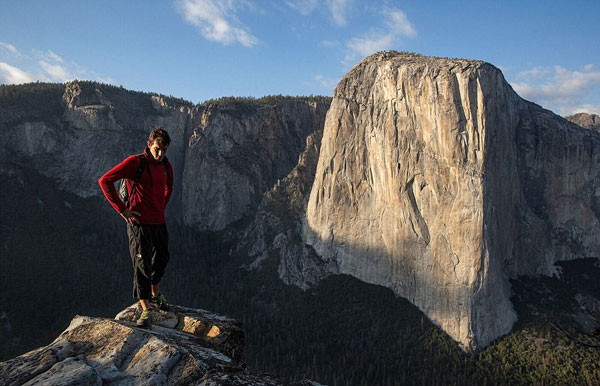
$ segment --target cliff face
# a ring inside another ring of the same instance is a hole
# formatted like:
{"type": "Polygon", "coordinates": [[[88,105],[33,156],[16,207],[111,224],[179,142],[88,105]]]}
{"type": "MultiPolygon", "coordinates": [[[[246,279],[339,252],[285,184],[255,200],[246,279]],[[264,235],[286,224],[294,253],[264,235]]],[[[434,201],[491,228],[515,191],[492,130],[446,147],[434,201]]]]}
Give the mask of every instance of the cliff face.
{"type": "MultiPolygon", "coordinates": [[[[0,177],[8,187],[2,190],[3,201],[10,204],[1,211],[0,228],[0,335],[7,338],[6,345],[0,345],[0,359],[7,358],[46,341],[64,328],[68,316],[85,308],[88,290],[107,277],[111,284],[111,300],[102,303],[103,311],[93,311],[103,315],[119,305],[119,294],[128,294],[130,264],[122,221],[106,202],[96,182],[100,176],[127,156],[142,152],[150,129],[157,124],[166,127],[173,140],[167,155],[174,166],[175,191],[167,209],[168,219],[175,222],[171,239],[173,251],[180,259],[169,266],[172,274],[187,261],[183,273],[202,264],[196,261],[210,252],[202,250],[176,250],[200,230],[217,231],[255,212],[264,193],[295,166],[310,132],[322,128],[330,99],[322,97],[308,98],[273,97],[256,100],[231,98],[195,106],[178,99],[126,90],[121,88],[83,81],[65,84],[35,84],[15,86],[0,86],[0,127],[5,139],[0,145],[0,177]],[[43,313],[53,312],[52,325],[39,328],[33,308],[43,313]],[[35,288],[45,291],[32,301],[29,297],[35,288]],[[51,298],[58,297],[75,301],[54,303],[51,298]],[[25,298],[31,309],[20,307],[25,298]]],[[[185,296],[197,288],[192,285],[180,290],[185,296]]]]}
{"type": "Polygon", "coordinates": [[[286,101],[272,107],[230,106],[220,106],[209,105],[202,115],[189,140],[186,161],[183,176],[182,202],[184,223],[202,230],[220,230],[230,223],[240,219],[255,211],[261,201],[263,194],[273,186],[277,180],[286,176],[297,163],[298,155],[304,148],[306,137],[311,133],[322,128],[329,103],[320,102],[286,101]]]}
{"type": "MultiPolygon", "coordinates": [[[[65,85],[56,85],[62,92],[59,101],[53,96],[44,102],[55,106],[54,111],[36,115],[24,114],[25,110],[37,108],[29,106],[31,99],[25,101],[13,118],[1,121],[2,130],[8,137],[1,149],[11,155],[3,161],[12,160],[32,166],[46,176],[56,179],[60,188],[83,197],[94,196],[100,194],[96,181],[105,172],[128,155],[142,152],[149,132],[156,124],[167,128],[173,141],[169,156],[177,176],[181,175],[185,154],[187,135],[191,129],[196,108],[161,97],[127,91],[123,89],[86,82],[72,82],[65,85]]],[[[11,117],[6,112],[15,106],[8,105],[1,112],[0,116],[11,117]]],[[[176,178],[177,184],[181,182],[181,178],[176,178]]]]}
{"type": "MultiPolygon", "coordinates": [[[[22,100],[6,96],[5,88],[0,88],[0,127],[6,139],[0,146],[0,174],[18,176],[20,166],[27,166],[56,181],[60,189],[85,197],[102,197],[96,182],[99,176],[128,155],[142,151],[150,127],[161,124],[174,138],[168,155],[175,168],[175,193],[168,209],[170,217],[196,230],[218,231],[239,220],[253,216],[248,228],[234,247],[253,258],[246,268],[258,268],[269,256],[278,259],[278,273],[283,282],[306,288],[333,273],[349,274],[367,282],[385,286],[414,303],[464,347],[480,348],[511,329],[516,317],[511,304],[509,279],[522,275],[555,274],[555,261],[599,256],[598,228],[600,215],[598,157],[599,136],[518,97],[493,65],[478,61],[438,59],[398,53],[380,53],[363,60],[340,81],[333,100],[280,98],[271,104],[239,101],[192,106],[184,101],[85,82],[54,85],[42,93],[32,93],[22,100]]],[[[2,224],[2,243],[10,245],[9,222],[2,224]]]]}
{"type": "Polygon", "coordinates": [[[283,97],[269,105],[245,101],[194,106],[177,99],[128,91],[124,89],[87,82],[72,82],[65,85],[53,85],[53,93],[42,102],[53,106],[53,110],[41,114],[39,108],[27,106],[31,98],[25,100],[24,106],[15,107],[10,98],[0,102],[0,126],[7,139],[0,147],[0,154],[7,154],[1,168],[6,172],[12,168],[6,160],[12,160],[32,166],[46,176],[56,179],[60,188],[83,197],[97,196],[101,194],[96,182],[101,175],[130,154],[140,153],[144,148],[149,131],[157,124],[167,129],[173,141],[167,156],[174,167],[175,192],[168,209],[170,215],[201,230],[219,230],[256,210],[263,194],[280,178],[284,177],[296,164],[298,154],[303,150],[306,135],[322,127],[329,102],[326,98],[300,100],[283,97]],[[27,114],[28,108],[37,114],[27,114]]]}
{"type": "Polygon", "coordinates": [[[598,155],[593,149],[600,144],[598,136],[520,98],[509,86],[498,69],[484,62],[430,58],[410,54],[380,53],[363,60],[339,82],[326,119],[320,155],[307,209],[304,238],[336,272],[350,274],[365,281],[386,286],[413,302],[455,339],[466,347],[479,348],[509,331],[516,318],[511,304],[508,278],[523,274],[550,273],[556,260],[598,255],[600,244],[590,236],[599,230],[595,211],[598,155]]]}
{"type": "Polygon", "coordinates": [[[560,260],[600,256],[598,233],[599,229],[600,209],[599,173],[600,155],[598,151],[600,137],[597,132],[575,125],[534,104],[523,103],[520,116],[520,122],[516,129],[518,165],[519,171],[520,199],[516,214],[511,217],[518,225],[518,238],[514,238],[512,259],[507,259],[507,272],[511,275],[552,274],[556,272],[553,263],[560,260]]]}
{"type": "Polygon", "coordinates": [[[264,195],[253,222],[249,225],[238,246],[238,251],[244,251],[254,260],[245,268],[252,269],[258,269],[267,258],[274,258],[278,263],[278,274],[281,280],[287,284],[294,285],[306,290],[337,269],[327,266],[332,261],[325,261],[315,253],[314,249],[303,242],[302,235],[302,226],[319,156],[319,150],[321,146],[322,130],[310,134],[306,141],[306,148],[298,158],[298,163],[291,172],[264,195]]]}

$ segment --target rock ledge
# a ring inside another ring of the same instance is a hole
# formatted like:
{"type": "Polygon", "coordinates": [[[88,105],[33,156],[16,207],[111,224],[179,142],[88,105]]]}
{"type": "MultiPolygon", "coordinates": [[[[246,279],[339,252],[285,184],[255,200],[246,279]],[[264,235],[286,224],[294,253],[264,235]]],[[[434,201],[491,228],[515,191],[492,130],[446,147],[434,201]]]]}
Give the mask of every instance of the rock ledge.
{"type": "MultiPolygon", "coordinates": [[[[147,328],[138,328],[135,323],[141,312],[140,306],[136,303],[120,312],[114,320],[95,317],[75,316],[68,327],[52,343],[0,364],[1,385],[57,385],[74,384],[97,385],[231,385],[285,385],[289,384],[270,375],[251,373],[243,362],[244,338],[240,324],[232,319],[203,310],[174,306],[167,312],[152,310],[153,325],[147,328]]],[[[295,385],[319,385],[311,381],[303,381],[295,385]]]]}

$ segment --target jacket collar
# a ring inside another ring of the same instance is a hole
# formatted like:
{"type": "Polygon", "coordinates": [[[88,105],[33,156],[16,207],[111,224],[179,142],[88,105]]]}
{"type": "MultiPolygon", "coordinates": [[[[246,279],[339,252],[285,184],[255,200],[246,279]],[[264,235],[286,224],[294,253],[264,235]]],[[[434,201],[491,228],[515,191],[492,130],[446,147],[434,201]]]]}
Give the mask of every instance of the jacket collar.
{"type": "Polygon", "coordinates": [[[155,164],[159,164],[163,162],[164,161],[156,161],[152,155],[151,156],[150,151],[148,147],[146,147],[143,153],[147,161],[155,164]]]}

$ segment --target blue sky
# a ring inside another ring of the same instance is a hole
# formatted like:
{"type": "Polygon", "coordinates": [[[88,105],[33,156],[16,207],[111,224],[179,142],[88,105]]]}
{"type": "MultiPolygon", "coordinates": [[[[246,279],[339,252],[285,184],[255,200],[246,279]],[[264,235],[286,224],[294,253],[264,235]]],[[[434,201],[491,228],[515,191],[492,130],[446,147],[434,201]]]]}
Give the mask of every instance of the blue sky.
{"type": "Polygon", "coordinates": [[[0,83],[20,83],[37,80],[61,82],[77,78],[101,81],[140,91],[151,91],[184,98],[195,103],[223,96],[261,96],[271,94],[304,95],[331,95],[336,84],[351,67],[364,57],[380,50],[405,50],[431,56],[456,57],[485,60],[497,66],[520,95],[562,115],[583,111],[600,114],[600,0],[577,1],[507,0],[454,1],[270,0],[139,0],[99,1],[65,0],[0,0],[0,83]]]}

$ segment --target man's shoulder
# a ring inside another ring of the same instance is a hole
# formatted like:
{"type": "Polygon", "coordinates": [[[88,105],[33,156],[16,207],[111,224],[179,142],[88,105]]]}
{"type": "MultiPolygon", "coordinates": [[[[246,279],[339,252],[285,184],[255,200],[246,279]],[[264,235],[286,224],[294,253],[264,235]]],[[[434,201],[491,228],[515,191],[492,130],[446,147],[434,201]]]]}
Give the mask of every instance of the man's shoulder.
{"type": "Polygon", "coordinates": [[[139,156],[140,155],[132,154],[124,159],[120,164],[120,167],[130,171],[132,174],[134,169],[136,169],[143,165],[140,163],[142,162],[139,156]]]}
{"type": "Polygon", "coordinates": [[[142,154],[133,154],[129,156],[122,162],[126,163],[135,162],[136,164],[143,160],[143,158],[144,158],[142,154]]]}

